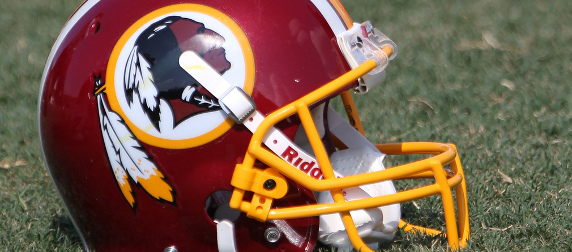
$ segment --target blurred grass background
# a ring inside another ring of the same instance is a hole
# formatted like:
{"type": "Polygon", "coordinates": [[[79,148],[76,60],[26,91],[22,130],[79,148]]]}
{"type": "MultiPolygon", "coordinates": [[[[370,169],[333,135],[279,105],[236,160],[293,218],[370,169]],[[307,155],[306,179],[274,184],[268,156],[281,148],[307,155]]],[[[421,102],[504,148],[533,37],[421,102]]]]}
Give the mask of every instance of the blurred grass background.
{"type": "MultiPolygon", "coordinates": [[[[567,0],[542,1],[522,0],[492,1],[402,1],[344,0],[344,4],[355,22],[369,20],[398,44],[400,53],[387,69],[388,77],[382,85],[366,95],[356,97],[368,136],[374,142],[421,141],[453,142],[457,144],[466,173],[472,231],[467,250],[484,251],[524,250],[529,251],[572,251],[572,207],[571,156],[572,88],[572,2],[567,0]]],[[[36,128],[37,96],[45,60],[62,26],[82,0],[25,1],[3,0],[0,10],[0,155],[0,251],[81,251],[81,246],[43,164],[36,128]]],[[[383,249],[393,251],[440,251],[448,249],[446,239],[412,235],[399,232],[394,242],[383,245],[383,249]]],[[[443,218],[439,211],[439,200],[435,198],[403,204],[404,218],[412,222],[432,226],[443,226],[443,218]]],[[[400,180],[398,186],[404,188],[414,185],[400,180]]],[[[406,160],[388,159],[388,164],[396,164],[406,160]]]]}

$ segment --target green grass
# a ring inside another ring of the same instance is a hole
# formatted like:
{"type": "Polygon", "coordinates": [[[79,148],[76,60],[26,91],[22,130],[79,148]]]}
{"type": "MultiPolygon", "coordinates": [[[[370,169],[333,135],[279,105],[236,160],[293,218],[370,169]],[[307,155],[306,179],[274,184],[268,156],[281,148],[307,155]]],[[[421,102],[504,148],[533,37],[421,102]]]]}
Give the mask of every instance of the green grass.
{"type": "Polygon", "coordinates": [[[45,62],[54,41],[65,21],[81,1],[11,1],[2,1],[0,12],[0,51],[2,53],[0,71],[0,251],[76,251],[81,249],[78,241],[69,230],[73,230],[69,225],[65,228],[68,221],[61,202],[44,166],[39,145],[36,118],[37,100],[40,80],[45,62]],[[70,235],[63,235],[66,231],[70,235]]]}
{"type": "MultiPolygon", "coordinates": [[[[355,21],[370,20],[399,45],[399,55],[387,68],[388,78],[382,85],[366,95],[356,97],[368,136],[373,142],[422,141],[452,142],[457,144],[464,166],[467,180],[471,234],[468,249],[478,251],[568,251],[572,250],[572,205],[571,160],[572,148],[572,82],[572,2],[567,0],[541,1],[522,0],[499,1],[346,1],[344,3],[355,21]]],[[[0,244],[0,251],[79,251],[81,246],[43,164],[36,128],[37,94],[44,63],[55,39],[65,21],[81,1],[3,0],[0,10],[0,128],[0,244]]],[[[443,225],[438,199],[434,198],[403,204],[405,218],[413,222],[434,226],[443,225]]],[[[384,245],[383,249],[412,251],[447,250],[446,239],[418,236],[399,232],[394,242],[384,245]]],[[[398,186],[405,187],[412,184],[400,180],[398,186]]],[[[389,159],[389,163],[402,162],[389,159]]]]}
{"type": "MultiPolygon", "coordinates": [[[[388,69],[388,78],[381,89],[367,95],[359,106],[366,110],[363,116],[368,126],[369,137],[375,142],[430,140],[456,143],[464,165],[467,180],[472,237],[469,243],[469,250],[500,250],[563,251],[572,250],[571,235],[571,148],[572,99],[571,71],[572,48],[568,45],[572,39],[572,14],[568,11],[572,6],[570,1],[417,1],[414,5],[404,1],[382,4],[372,1],[359,1],[364,5],[346,6],[353,17],[368,17],[399,45],[399,56],[388,69]]],[[[403,241],[391,244],[390,248],[398,250],[420,249],[444,249],[446,243],[438,242],[436,248],[431,240],[425,241],[420,248],[415,244],[420,239],[405,234],[403,241]]],[[[422,210],[433,205],[418,201],[422,210]]],[[[412,214],[411,221],[424,221],[412,214]]],[[[417,209],[404,203],[404,209],[417,209]]]]}

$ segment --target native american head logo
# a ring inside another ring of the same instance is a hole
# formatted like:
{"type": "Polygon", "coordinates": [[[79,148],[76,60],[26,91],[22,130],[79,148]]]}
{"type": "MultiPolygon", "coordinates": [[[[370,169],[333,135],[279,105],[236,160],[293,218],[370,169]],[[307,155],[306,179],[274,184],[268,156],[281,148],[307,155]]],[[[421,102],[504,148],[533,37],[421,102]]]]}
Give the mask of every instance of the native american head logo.
{"type": "MultiPolygon", "coordinates": [[[[174,190],[152,157],[146,151],[143,143],[161,148],[182,149],[202,145],[223,134],[230,126],[229,120],[216,99],[179,65],[179,58],[183,52],[192,51],[199,56],[229,82],[251,91],[253,79],[248,68],[253,62],[249,44],[244,42],[245,35],[237,33],[236,24],[228,21],[228,17],[221,18],[192,12],[180,12],[181,7],[193,9],[194,5],[181,5],[176,8],[172,6],[164,8],[149,14],[134,24],[121,38],[112,52],[106,73],[106,84],[99,75],[95,77],[95,86],[101,130],[108,158],[121,192],[131,207],[135,209],[136,203],[131,183],[138,185],[154,198],[161,201],[174,202],[174,190]],[[172,9],[179,12],[167,12],[172,9]]],[[[209,9],[210,13],[223,14],[209,9]]]]}
{"type": "Polygon", "coordinates": [[[171,130],[183,120],[198,113],[220,109],[219,102],[204,90],[197,81],[179,66],[179,56],[186,51],[194,51],[222,75],[232,66],[225,57],[224,38],[215,32],[206,28],[204,24],[178,17],[167,17],[155,23],[140,34],[135,43],[125,66],[124,79],[125,96],[129,105],[138,102],[142,105],[143,111],[157,131],[171,130]],[[168,106],[162,106],[160,100],[166,101],[168,106]],[[175,104],[181,102],[190,104],[189,105],[175,104]]]}

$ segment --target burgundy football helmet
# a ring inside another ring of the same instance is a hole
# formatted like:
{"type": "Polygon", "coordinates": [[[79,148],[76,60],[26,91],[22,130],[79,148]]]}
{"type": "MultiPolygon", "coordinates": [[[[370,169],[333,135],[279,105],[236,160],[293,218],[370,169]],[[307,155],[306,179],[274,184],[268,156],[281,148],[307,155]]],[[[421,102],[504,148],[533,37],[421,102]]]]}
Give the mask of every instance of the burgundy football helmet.
{"type": "Polygon", "coordinates": [[[425,143],[372,144],[365,138],[351,93],[365,93],[384,80],[386,64],[398,54],[396,45],[368,22],[354,24],[338,0],[257,1],[253,0],[215,1],[199,0],[177,1],[87,0],[68,20],[51,51],[43,74],[39,100],[39,128],[43,151],[48,169],[86,249],[100,251],[311,251],[318,241],[332,246],[367,251],[381,241],[393,239],[397,229],[430,234],[446,234],[451,248],[464,247],[469,233],[465,179],[455,146],[451,144],[425,143]],[[442,195],[446,232],[405,223],[401,218],[400,202],[431,196],[442,195]],[[428,159],[385,169],[382,162],[386,155],[432,153],[428,159]],[[434,182],[404,191],[395,190],[392,179],[432,178],[434,182]],[[328,106],[329,100],[341,95],[349,121],[328,106]]]}

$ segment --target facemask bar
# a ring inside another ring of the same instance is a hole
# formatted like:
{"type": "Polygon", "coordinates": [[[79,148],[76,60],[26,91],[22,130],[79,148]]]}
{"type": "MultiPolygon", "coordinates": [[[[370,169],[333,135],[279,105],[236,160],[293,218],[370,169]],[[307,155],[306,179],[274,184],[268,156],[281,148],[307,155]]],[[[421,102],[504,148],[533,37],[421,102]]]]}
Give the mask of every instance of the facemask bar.
{"type": "MultiPolygon", "coordinates": [[[[440,194],[443,199],[448,240],[452,249],[462,248],[466,244],[469,229],[466,190],[462,168],[455,146],[450,144],[430,143],[406,143],[375,146],[382,152],[392,154],[431,154],[435,156],[415,162],[372,173],[354,175],[341,178],[335,178],[329,158],[316,129],[310,111],[309,106],[338,91],[376,67],[377,63],[373,60],[367,60],[361,65],[313,92],[270,114],[262,121],[254,133],[243,162],[236,167],[232,182],[235,189],[229,204],[233,208],[245,212],[248,216],[261,221],[283,219],[299,218],[332,213],[340,213],[350,240],[356,249],[369,250],[359,236],[349,212],[356,209],[365,209],[423,198],[431,195],[440,194]],[[275,124],[298,113],[324,177],[323,181],[313,178],[293,166],[263,146],[265,135],[275,124]],[[400,178],[408,178],[428,175],[435,179],[435,183],[421,187],[388,195],[345,202],[341,189],[400,178]],[[276,209],[271,208],[273,200],[283,197],[284,193],[273,193],[273,191],[282,192],[287,191],[287,182],[274,187],[266,187],[266,181],[273,178],[283,182],[283,175],[314,191],[330,191],[336,203],[326,204],[298,206],[276,209]],[[457,215],[459,219],[458,229],[451,188],[455,188],[457,196],[457,215]],[[255,168],[254,164],[257,159],[270,167],[264,170],[255,168]],[[255,192],[249,201],[244,198],[246,190],[255,192]],[[442,166],[449,164],[453,173],[448,173],[442,166]]],[[[428,233],[432,233],[431,229],[412,226],[411,230],[428,233]]]]}
{"type": "MultiPolygon", "coordinates": [[[[364,46],[373,44],[379,48],[383,48],[384,53],[389,56],[389,60],[395,59],[397,52],[397,47],[395,43],[377,29],[368,21],[361,24],[354,23],[352,29],[345,31],[338,36],[338,41],[341,49],[351,67],[355,68],[363,59],[372,54],[370,48],[377,48],[364,46]]],[[[350,124],[359,132],[365,136],[364,130],[351,93],[348,89],[340,94],[350,124]]],[[[379,84],[385,79],[384,69],[381,71],[373,71],[363,77],[358,79],[358,85],[354,89],[354,93],[363,94],[367,92],[370,88],[379,84]]],[[[462,232],[461,243],[460,247],[464,247],[469,236],[468,213],[466,206],[466,194],[465,183],[463,180],[462,190],[456,189],[457,195],[465,195],[463,204],[458,197],[459,213],[459,219],[467,221],[459,224],[467,228],[461,227],[462,232]],[[461,215],[461,211],[468,216],[465,219],[461,215]],[[464,212],[461,206],[465,205],[464,212]]],[[[415,233],[419,232],[431,235],[441,235],[441,231],[414,225],[401,220],[399,226],[407,232],[411,232],[415,233]]],[[[422,178],[433,178],[432,172],[425,172],[425,173],[408,176],[407,179],[422,178]]],[[[378,145],[382,153],[392,155],[389,151],[381,148],[385,145],[378,145]]],[[[401,155],[409,153],[396,152],[393,155],[401,155]]],[[[348,15],[348,20],[345,20],[347,25],[352,22],[348,15]]]]}

